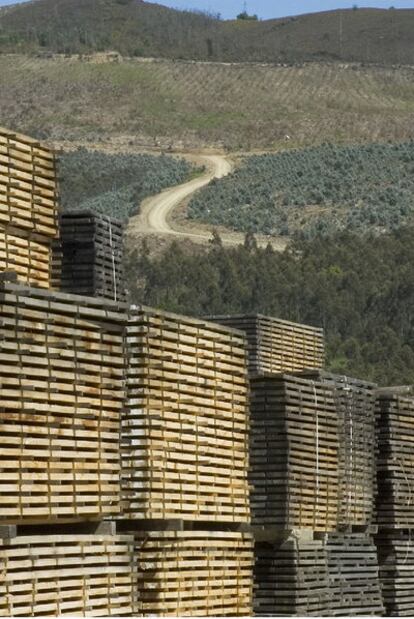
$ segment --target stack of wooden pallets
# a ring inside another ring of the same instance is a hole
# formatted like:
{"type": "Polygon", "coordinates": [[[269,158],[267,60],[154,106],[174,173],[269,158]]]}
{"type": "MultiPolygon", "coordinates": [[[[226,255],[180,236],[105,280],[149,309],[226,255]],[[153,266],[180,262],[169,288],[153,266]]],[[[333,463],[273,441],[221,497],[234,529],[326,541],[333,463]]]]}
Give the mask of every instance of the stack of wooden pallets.
{"type": "Polygon", "coordinates": [[[208,318],[218,323],[238,329],[246,333],[248,345],[249,363],[249,371],[251,375],[266,373],[295,372],[306,368],[313,369],[323,368],[325,361],[325,353],[324,334],[322,329],[312,327],[258,314],[230,316],[226,315],[215,315],[208,318]]]}
{"type": "Polygon", "coordinates": [[[248,483],[248,393],[245,339],[239,332],[218,325],[143,307],[132,308],[127,332],[128,358],[127,392],[128,398],[122,431],[123,493],[124,521],[118,525],[126,532],[134,532],[139,560],[139,594],[144,612],[164,615],[245,615],[251,613],[253,546],[251,535],[239,531],[240,527],[250,522],[248,483]]]}
{"type": "Polygon", "coordinates": [[[251,535],[235,532],[197,531],[154,531],[135,534],[135,549],[139,572],[137,613],[144,616],[247,616],[251,614],[251,597],[253,558],[251,535]]]}
{"type": "Polygon", "coordinates": [[[411,529],[389,529],[380,531],[376,539],[380,569],[380,578],[385,608],[387,616],[414,616],[414,535],[411,529]]]}
{"type": "Polygon", "coordinates": [[[255,548],[256,559],[255,564],[254,609],[256,615],[263,616],[327,616],[330,602],[328,569],[326,551],[323,541],[313,539],[311,535],[301,533],[276,541],[257,541],[255,548]]]}
{"type": "Polygon", "coordinates": [[[247,477],[248,461],[248,393],[245,345],[242,335],[230,329],[189,318],[138,306],[132,312],[127,331],[127,342],[129,350],[128,375],[128,406],[124,417],[122,441],[124,510],[130,519],[175,519],[249,523],[249,494],[247,477]]]}
{"type": "Polygon", "coordinates": [[[327,535],[326,546],[330,596],[329,611],[329,616],[381,616],[384,612],[379,576],[378,561],[375,544],[372,538],[363,533],[359,534],[334,534],[327,535]]]}
{"type": "Polygon", "coordinates": [[[37,616],[130,616],[136,614],[136,561],[132,536],[106,535],[51,535],[21,536],[0,543],[0,617],[37,616]]]}
{"type": "Polygon", "coordinates": [[[378,391],[377,406],[379,458],[378,459],[378,496],[377,501],[378,525],[383,528],[401,528],[414,529],[414,397],[389,390],[384,389],[378,391]]]}
{"type": "Polygon", "coordinates": [[[376,538],[379,558],[381,582],[387,615],[394,616],[411,616],[414,612],[414,443],[414,396],[411,388],[391,388],[377,390],[377,416],[379,448],[377,514],[379,532],[376,538]]]}
{"type": "Polygon", "coordinates": [[[78,297],[7,283],[0,285],[0,428],[1,438],[0,489],[1,499],[0,522],[17,523],[96,519],[120,513],[120,463],[119,444],[121,411],[124,404],[124,330],[126,315],[119,312],[119,306],[94,299],[83,299],[80,305],[78,297]]]}
{"type": "Polygon", "coordinates": [[[338,520],[338,442],[337,419],[333,390],[330,386],[322,382],[285,374],[251,378],[251,406],[250,475],[252,522],[256,527],[278,527],[282,529],[303,528],[319,531],[334,531],[338,520]]]}
{"type": "Polygon", "coordinates": [[[95,296],[118,301],[125,301],[125,287],[123,261],[123,223],[103,215],[87,212],[70,212],[62,214],[60,222],[61,248],[61,268],[58,261],[57,281],[60,277],[60,284],[62,291],[75,294],[95,296]]]}
{"type": "Polygon", "coordinates": [[[338,464],[339,479],[338,502],[338,527],[356,526],[361,527],[367,527],[373,524],[376,489],[376,460],[377,444],[375,428],[375,395],[376,385],[362,380],[336,375],[323,371],[301,372],[301,376],[322,382],[332,387],[338,420],[338,437],[339,441],[338,464]]]}
{"type": "MultiPolygon", "coordinates": [[[[58,192],[56,174],[56,162],[54,153],[42,144],[28,137],[0,128],[0,271],[15,271],[22,283],[47,288],[51,287],[52,275],[53,246],[58,236],[58,192]]],[[[59,260],[57,256],[55,268],[59,272],[59,260]]]]}

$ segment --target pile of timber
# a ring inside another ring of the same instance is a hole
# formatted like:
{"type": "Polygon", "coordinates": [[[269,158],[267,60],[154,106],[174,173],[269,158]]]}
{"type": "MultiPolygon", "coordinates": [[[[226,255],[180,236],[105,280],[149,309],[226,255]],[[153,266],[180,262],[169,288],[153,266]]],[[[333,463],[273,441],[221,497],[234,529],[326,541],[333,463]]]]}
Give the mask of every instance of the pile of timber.
{"type": "Polygon", "coordinates": [[[411,530],[395,529],[396,530],[380,531],[377,537],[377,544],[382,592],[387,616],[414,616],[414,535],[411,530]]]}
{"type": "Polygon", "coordinates": [[[224,523],[249,522],[248,472],[248,392],[245,342],[243,334],[222,326],[143,307],[132,308],[127,331],[128,360],[127,389],[128,396],[122,431],[123,491],[124,513],[128,519],[170,519],[197,520],[224,523]]]}
{"type": "Polygon", "coordinates": [[[125,301],[125,287],[123,261],[123,226],[121,222],[104,215],[88,212],[70,212],[62,214],[60,222],[61,246],[61,261],[60,286],[62,291],[75,294],[100,297],[118,301],[125,301]]]}
{"type": "Polygon", "coordinates": [[[247,616],[251,614],[253,546],[251,535],[245,533],[231,532],[195,531],[160,531],[135,534],[135,554],[138,566],[137,614],[147,616],[247,616]]]}
{"type": "Polygon", "coordinates": [[[329,616],[381,616],[384,612],[382,596],[380,585],[378,561],[376,549],[373,539],[365,534],[349,533],[351,534],[328,534],[326,541],[327,560],[328,566],[330,604],[329,609],[329,616]]]}
{"type": "Polygon", "coordinates": [[[206,317],[215,322],[238,329],[246,333],[248,348],[249,374],[253,375],[265,373],[295,372],[305,369],[319,369],[324,366],[325,356],[324,334],[322,329],[312,327],[258,314],[253,315],[217,316],[206,317]]]}
{"type": "Polygon", "coordinates": [[[103,535],[55,535],[20,536],[10,540],[0,541],[0,617],[37,616],[130,616],[136,614],[136,596],[137,580],[133,536],[103,535]]]}
{"type": "Polygon", "coordinates": [[[256,561],[254,579],[254,610],[258,615],[273,616],[380,616],[384,612],[379,577],[378,561],[373,540],[364,534],[342,534],[330,533],[326,536],[313,538],[312,532],[301,530],[280,541],[256,541],[256,561]]]}
{"type": "Polygon", "coordinates": [[[313,540],[311,535],[302,534],[278,541],[256,542],[255,547],[254,590],[254,611],[257,616],[327,616],[330,602],[329,589],[329,581],[326,551],[322,540],[313,540]]]}
{"type": "MultiPolygon", "coordinates": [[[[0,271],[15,271],[22,283],[47,288],[51,287],[52,277],[53,247],[58,236],[58,194],[56,172],[56,162],[54,153],[42,144],[28,137],[0,128],[0,271]]],[[[58,272],[58,258],[54,269],[58,272]]]]}
{"type": "Polygon", "coordinates": [[[280,374],[251,378],[251,398],[250,474],[252,524],[257,527],[278,527],[282,529],[306,528],[316,531],[331,531],[336,529],[338,518],[339,467],[338,452],[338,424],[333,390],[332,386],[323,382],[286,374],[280,374]]]}
{"type": "Polygon", "coordinates": [[[120,485],[120,421],[125,395],[124,375],[125,369],[124,332],[126,318],[118,304],[92,299],[83,299],[59,293],[7,283],[0,284],[0,427],[1,439],[0,492],[1,498],[0,523],[51,522],[101,518],[119,513],[120,485]]]}
{"type": "Polygon", "coordinates": [[[375,393],[376,385],[362,380],[336,375],[323,371],[304,372],[300,375],[332,386],[338,419],[339,454],[338,459],[339,484],[338,493],[338,527],[366,527],[373,524],[376,489],[376,456],[377,448],[375,414],[375,393]]]}
{"type": "Polygon", "coordinates": [[[414,528],[414,396],[393,390],[380,389],[377,396],[377,413],[379,454],[377,468],[378,481],[377,514],[378,525],[381,527],[410,529],[414,528]]]}

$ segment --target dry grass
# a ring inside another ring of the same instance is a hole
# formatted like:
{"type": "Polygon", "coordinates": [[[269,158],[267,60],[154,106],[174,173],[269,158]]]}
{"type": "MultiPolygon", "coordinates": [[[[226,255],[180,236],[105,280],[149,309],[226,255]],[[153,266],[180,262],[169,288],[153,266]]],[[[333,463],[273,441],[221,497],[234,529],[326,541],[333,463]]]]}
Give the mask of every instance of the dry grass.
{"type": "Polygon", "coordinates": [[[76,139],[96,141],[124,136],[150,144],[177,144],[183,147],[220,146],[233,150],[272,149],[301,146],[326,142],[351,142],[411,139],[414,135],[414,68],[380,68],[333,64],[312,64],[296,67],[239,64],[231,65],[208,63],[164,61],[148,62],[133,60],[118,62],[95,63],[75,59],[45,59],[21,56],[0,56],[0,124],[45,137],[76,139]]]}

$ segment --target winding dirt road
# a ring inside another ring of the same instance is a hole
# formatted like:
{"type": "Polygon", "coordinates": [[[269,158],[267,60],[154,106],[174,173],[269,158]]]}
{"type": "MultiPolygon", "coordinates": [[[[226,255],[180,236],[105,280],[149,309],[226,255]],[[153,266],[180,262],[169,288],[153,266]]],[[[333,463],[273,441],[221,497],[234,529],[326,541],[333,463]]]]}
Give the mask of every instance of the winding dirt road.
{"type": "MultiPolygon", "coordinates": [[[[173,211],[178,207],[194,193],[206,185],[214,178],[222,178],[231,172],[233,167],[230,161],[223,155],[199,155],[187,157],[199,165],[205,165],[206,171],[203,175],[183,184],[165,190],[159,194],[150,197],[142,202],[139,214],[129,220],[128,233],[130,238],[136,235],[148,234],[165,235],[186,238],[195,242],[206,243],[212,238],[211,227],[190,223],[186,225],[180,225],[172,219],[173,211]]],[[[244,242],[244,234],[235,232],[219,232],[224,245],[238,245],[244,242]]],[[[286,245],[285,241],[271,237],[257,237],[258,245],[265,246],[270,242],[276,250],[282,250],[286,245]]]]}

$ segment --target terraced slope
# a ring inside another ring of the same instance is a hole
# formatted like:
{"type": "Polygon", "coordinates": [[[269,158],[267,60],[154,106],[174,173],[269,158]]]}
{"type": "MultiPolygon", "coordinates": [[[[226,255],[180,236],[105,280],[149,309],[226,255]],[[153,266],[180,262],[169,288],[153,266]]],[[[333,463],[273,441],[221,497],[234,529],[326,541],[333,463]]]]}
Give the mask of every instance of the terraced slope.
{"type": "Polygon", "coordinates": [[[193,146],[210,145],[220,146],[234,150],[273,149],[316,144],[326,142],[355,142],[411,139],[414,135],[414,70],[410,68],[382,68],[313,63],[299,67],[263,66],[163,61],[149,62],[135,60],[116,62],[81,61],[77,57],[44,59],[33,57],[0,55],[0,119],[2,124],[41,137],[64,138],[96,141],[121,136],[153,145],[179,144],[182,149],[193,146]]]}

